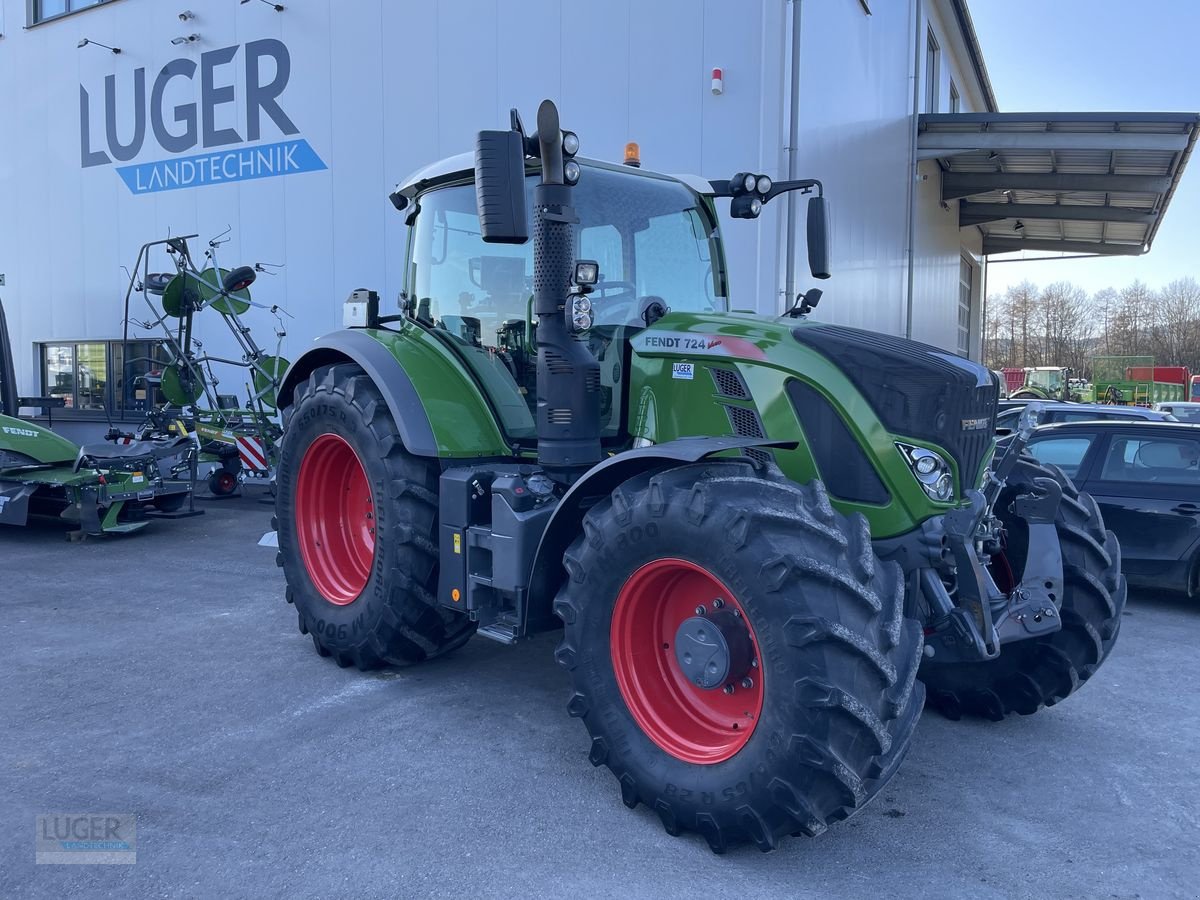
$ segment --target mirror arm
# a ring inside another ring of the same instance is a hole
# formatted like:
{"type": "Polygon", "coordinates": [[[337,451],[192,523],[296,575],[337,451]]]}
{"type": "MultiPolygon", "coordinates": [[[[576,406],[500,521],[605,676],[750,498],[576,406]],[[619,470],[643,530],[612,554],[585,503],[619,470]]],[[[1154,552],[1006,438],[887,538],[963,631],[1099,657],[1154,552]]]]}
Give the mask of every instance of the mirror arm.
{"type": "MultiPolygon", "coordinates": [[[[761,197],[763,204],[781,194],[796,190],[809,194],[815,187],[818,196],[823,197],[823,185],[821,181],[816,179],[801,179],[777,182],[773,183],[770,191],[761,197]]],[[[716,198],[731,197],[735,196],[729,180],[714,180],[709,182],[712,190],[710,195],[716,198]]]]}

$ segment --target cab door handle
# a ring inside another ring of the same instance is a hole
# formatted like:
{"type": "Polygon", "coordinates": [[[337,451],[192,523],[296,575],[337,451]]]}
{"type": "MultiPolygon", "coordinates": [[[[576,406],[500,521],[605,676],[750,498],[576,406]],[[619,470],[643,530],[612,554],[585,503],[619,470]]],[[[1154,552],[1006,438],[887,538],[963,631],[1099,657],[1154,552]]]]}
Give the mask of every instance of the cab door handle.
{"type": "Polygon", "coordinates": [[[1174,512],[1189,515],[1195,515],[1200,514],[1200,506],[1194,503],[1186,502],[1173,507],[1171,511],[1174,512]]]}

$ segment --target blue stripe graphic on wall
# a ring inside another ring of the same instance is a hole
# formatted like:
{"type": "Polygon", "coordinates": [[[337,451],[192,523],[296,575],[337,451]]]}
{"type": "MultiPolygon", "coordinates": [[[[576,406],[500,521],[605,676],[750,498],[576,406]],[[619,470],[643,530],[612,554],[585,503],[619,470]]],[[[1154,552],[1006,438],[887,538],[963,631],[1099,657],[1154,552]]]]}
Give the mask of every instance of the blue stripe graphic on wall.
{"type": "Polygon", "coordinates": [[[328,168],[305,139],[297,139],[271,144],[243,147],[224,151],[123,166],[116,170],[132,193],[140,194],[206,186],[220,183],[249,180],[323,170],[328,168]]]}

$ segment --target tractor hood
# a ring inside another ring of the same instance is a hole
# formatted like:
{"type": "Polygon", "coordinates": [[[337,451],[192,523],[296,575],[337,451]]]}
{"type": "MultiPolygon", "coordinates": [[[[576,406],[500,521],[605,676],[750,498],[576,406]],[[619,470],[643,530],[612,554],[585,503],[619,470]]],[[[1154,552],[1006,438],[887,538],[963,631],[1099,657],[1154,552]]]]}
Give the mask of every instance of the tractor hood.
{"type": "Polygon", "coordinates": [[[28,459],[40,464],[73,463],[78,455],[78,446],[49,430],[33,423],[6,415],[0,415],[0,468],[15,465],[29,464],[28,459]]]}
{"type": "Polygon", "coordinates": [[[915,484],[896,446],[901,443],[940,449],[953,465],[958,503],[978,483],[993,447],[999,385],[989,369],[936,346],[863,330],[793,318],[768,319],[749,314],[671,312],[631,339],[636,363],[653,396],[653,404],[643,393],[632,397],[631,424],[635,437],[655,443],[690,434],[723,434],[777,440],[803,440],[818,464],[816,473],[797,463],[789,471],[789,452],[775,453],[788,476],[803,482],[818,474],[836,488],[832,494],[860,503],[879,534],[903,530],[903,522],[880,522],[889,494],[908,506],[908,523],[938,511],[906,488],[915,484]],[[715,405],[729,421],[699,419],[715,405]]]}

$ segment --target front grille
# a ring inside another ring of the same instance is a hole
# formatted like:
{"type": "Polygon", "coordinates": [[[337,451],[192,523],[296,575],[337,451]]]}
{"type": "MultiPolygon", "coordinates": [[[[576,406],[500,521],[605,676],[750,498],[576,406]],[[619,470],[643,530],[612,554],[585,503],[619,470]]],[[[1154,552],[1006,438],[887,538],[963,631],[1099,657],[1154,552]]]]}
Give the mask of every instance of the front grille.
{"type": "Polygon", "coordinates": [[[754,409],[726,405],[725,408],[734,434],[741,437],[760,438],[766,438],[760,417],[754,409]]]}
{"type": "Polygon", "coordinates": [[[960,475],[960,491],[974,487],[973,480],[993,442],[999,383],[989,369],[939,348],[910,340],[842,326],[811,324],[793,328],[795,340],[816,350],[840,368],[864,396],[886,428],[895,435],[925,440],[943,448],[955,459],[960,475]]]}
{"type": "Polygon", "coordinates": [[[713,380],[717,394],[727,398],[739,400],[750,400],[750,395],[739,373],[733,370],[715,367],[709,367],[709,372],[713,380]]]}
{"type": "Polygon", "coordinates": [[[760,467],[766,467],[775,462],[773,452],[760,448],[751,447],[742,449],[743,455],[751,459],[760,467]]]}

